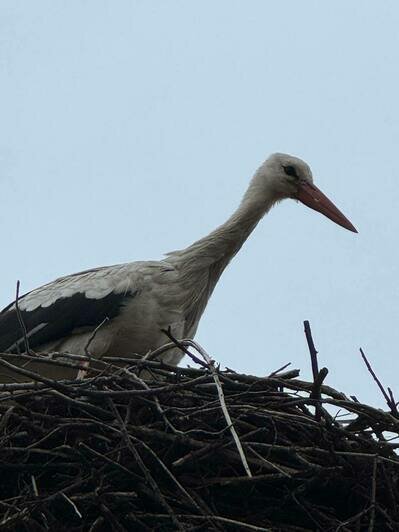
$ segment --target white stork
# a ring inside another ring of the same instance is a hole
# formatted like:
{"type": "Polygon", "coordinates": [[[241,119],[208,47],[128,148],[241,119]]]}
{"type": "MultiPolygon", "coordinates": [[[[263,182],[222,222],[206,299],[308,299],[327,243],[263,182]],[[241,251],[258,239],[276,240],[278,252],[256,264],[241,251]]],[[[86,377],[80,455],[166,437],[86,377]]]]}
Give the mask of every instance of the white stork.
{"type": "MultiPolygon", "coordinates": [[[[311,170],[305,162],[293,156],[278,153],[269,157],[255,173],[239,206],[224,224],[185,249],[169,253],[164,260],[136,262],[96,268],[57,279],[24,295],[18,300],[19,316],[14,301],[0,313],[0,352],[19,353],[25,351],[25,340],[18,318],[22,318],[31,350],[43,352],[66,352],[83,355],[95,328],[102,323],[90,345],[90,353],[96,357],[110,355],[127,357],[133,353],[143,355],[165,343],[165,336],[162,330],[171,327],[172,334],[178,338],[193,338],[202,314],[221,274],[265,213],[275,204],[284,198],[292,198],[323,214],[346,229],[357,232],[353,225],[313,183],[311,170]]],[[[178,364],[183,355],[177,350],[166,352],[162,359],[171,364],[178,364]]],[[[66,369],[58,366],[52,371],[48,370],[47,375],[56,378],[71,376],[66,369]]],[[[0,368],[0,381],[19,379],[0,368]]],[[[25,366],[41,371],[42,365],[25,366]]]]}

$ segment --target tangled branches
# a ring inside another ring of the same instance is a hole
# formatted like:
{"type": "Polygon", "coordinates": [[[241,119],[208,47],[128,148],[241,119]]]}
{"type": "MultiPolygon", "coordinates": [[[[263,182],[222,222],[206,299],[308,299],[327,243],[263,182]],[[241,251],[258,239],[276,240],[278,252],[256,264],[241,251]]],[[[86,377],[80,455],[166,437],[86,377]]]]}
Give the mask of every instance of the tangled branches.
{"type": "MultiPolygon", "coordinates": [[[[394,450],[399,446],[387,437],[399,434],[399,421],[394,412],[384,412],[358,402],[323,384],[315,368],[315,381],[310,383],[298,380],[298,370],[281,370],[263,378],[219,370],[194,343],[181,345],[201,364],[200,369],[172,367],[152,359],[105,359],[94,364],[89,376],[83,380],[55,382],[39,377],[32,383],[3,385],[0,394],[0,468],[2,476],[0,487],[0,530],[116,531],[189,530],[308,531],[399,530],[399,460],[394,450]]],[[[76,357],[63,354],[62,363],[76,364],[76,357]]],[[[9,364],[5,353],[0,358],[0,365],[9,364]]]]}

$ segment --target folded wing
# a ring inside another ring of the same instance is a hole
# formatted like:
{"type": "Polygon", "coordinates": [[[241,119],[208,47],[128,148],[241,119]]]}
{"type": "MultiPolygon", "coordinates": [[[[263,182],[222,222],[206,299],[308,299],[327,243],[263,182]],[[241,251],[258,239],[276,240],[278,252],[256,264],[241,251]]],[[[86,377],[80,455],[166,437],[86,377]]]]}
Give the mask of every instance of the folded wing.
{"type": "MultiPolygon", "coordinates": [[[[128,264],[109,267],[94,269],[58,279],[31,292],[20,298],[18,304],[21,318],[26,329],[29,346],[33,349],[37,348],[41,345],[87,329],[93,329],[107,318],[111,319],[116,317],[129,299],[135,296],[138,290],[133,281],[128,264]]],[[[12,303],[0,313],[0,351],[17,353],[26,350],[23,329],[20,323],[15,303],[12,303]]]]}

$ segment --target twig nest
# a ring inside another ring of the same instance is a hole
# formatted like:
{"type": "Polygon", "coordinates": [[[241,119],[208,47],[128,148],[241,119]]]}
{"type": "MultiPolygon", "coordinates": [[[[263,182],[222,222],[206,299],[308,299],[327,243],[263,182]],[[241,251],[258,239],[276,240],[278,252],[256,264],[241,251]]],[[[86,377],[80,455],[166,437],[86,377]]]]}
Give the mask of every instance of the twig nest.
{"type": "Polygon", "coordinates": [[[399,420],[393,415],[349,399],[343,394],[325,385],[320,386],[320,399],[310,398],[314,384],[298,380],[294,371],[261,378],[208,368],[176,368],[154,361],[131,361],[128,371],[103,360],[85,380],[55,383],[46,382],[4,386],[0,398],[0,466],[2,477],[0,488],[0,524],[2,530],[106,531],[195,530],[270,530],[293,531],[318,530],[399,530],[399,461],[395,451],[398,444],[386,438],[399,435],[399,420]],[[239,446],[226,420],[226,409],[239,442],[239,446]],[[215,378],[215,371],[223,393],[224,407],[215,378]],[[141,377],[143,370],[152,378],[144,381],[141,377]],[[333,408],[341,413],[332,417],[333,408]]]}

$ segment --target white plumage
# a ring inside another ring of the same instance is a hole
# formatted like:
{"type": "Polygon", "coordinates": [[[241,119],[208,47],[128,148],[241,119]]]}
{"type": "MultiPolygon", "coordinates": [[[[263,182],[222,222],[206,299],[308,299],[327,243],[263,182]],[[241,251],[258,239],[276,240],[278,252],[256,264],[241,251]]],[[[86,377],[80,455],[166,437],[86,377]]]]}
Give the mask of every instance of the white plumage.
{"type": "MultiPolygon", "coordinates": [[[[295,157],[283,154],[273,154],[256,172],[239,207],[227,221],[204,238],[183,250],[169,253],[164,260],[137,262],[94,269],[64,277],[30,292],[21,298],[18,305],[26,328],[30,347],[37,351],[60,351],[83,354],[94,329],[102,323],[90,345],[90,353],[98,358],[107,355],[128,356],[134,353],[143,355],[165,343],[165,335],[160,330],[170,327],[176,337],[194,338],[201,315],[221,274],[263,215],[278,201],[288,197],[293,198],[324,214],[337,223],[356,233],[355,228],[344,216],[314,185],[311,172],[307,164],[295,157]]],[[[0,351],[16,353],[25,351],[25,343],[14,302],[0,313],[0,351]]],[[[73,376],[65,368],[46,370],[47,375],[58,378],[73,376]]],[[[177,364],[182,356],[176,349],[164,355],[167,362],[177,364]]],[[[19,378],[0,369],[0,382],[19,378]]],[[[44,372],[43,366],[31,365],[33,369],[44,372]]],[[[18,363],[18,354],[13,361],[18,363]]]]}

